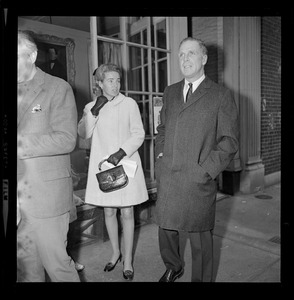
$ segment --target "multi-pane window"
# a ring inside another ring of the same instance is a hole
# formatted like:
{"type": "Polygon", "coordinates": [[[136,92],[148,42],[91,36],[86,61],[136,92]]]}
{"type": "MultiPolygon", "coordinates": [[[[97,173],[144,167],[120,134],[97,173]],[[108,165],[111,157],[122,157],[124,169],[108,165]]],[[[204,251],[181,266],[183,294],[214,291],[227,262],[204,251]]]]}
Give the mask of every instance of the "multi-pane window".
{"type": "Polygon", "coordinates": [[[137,101],[141,114],[146,135],[144,143],[139,150],[145,174],[146,181],[149,188],[153,187],[155,183],[154,168],[154,142],[155,138],[153,114],[153,99],[157,97],[162,97],[164,89],[169,83],[169,61],[170,49],[168,35],[168,24],[169,18],[165,17],[92,17],[95,19],[97,31],[97,47],[98,65],[105,63],[111,62],[120,66],[123,72],[123,77],[121,81],[121,92],[137,101]]]}

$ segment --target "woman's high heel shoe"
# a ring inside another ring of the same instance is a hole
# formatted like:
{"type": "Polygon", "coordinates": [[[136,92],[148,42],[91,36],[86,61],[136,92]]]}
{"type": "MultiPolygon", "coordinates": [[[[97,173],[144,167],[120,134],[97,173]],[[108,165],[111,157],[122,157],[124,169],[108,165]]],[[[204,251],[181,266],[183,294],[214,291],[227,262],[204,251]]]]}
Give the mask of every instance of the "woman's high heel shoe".
{"type": "Polygon", "coordinates": [[[123,270],[123,275],[124,279],[125,279],[129,281],[133,280],[134,275],[134,271],[129,270],[125,270],[124,272],[123,270]]]}
{"type": "Polygon", "coordinates": [[[113,270],[118,262],[121,261],[122,257],[122,254],[120,254],[117,260],[114,264],[112,262],[108,262],[105,267],[104,270],[104,272],[109,272],[113,270]]]}

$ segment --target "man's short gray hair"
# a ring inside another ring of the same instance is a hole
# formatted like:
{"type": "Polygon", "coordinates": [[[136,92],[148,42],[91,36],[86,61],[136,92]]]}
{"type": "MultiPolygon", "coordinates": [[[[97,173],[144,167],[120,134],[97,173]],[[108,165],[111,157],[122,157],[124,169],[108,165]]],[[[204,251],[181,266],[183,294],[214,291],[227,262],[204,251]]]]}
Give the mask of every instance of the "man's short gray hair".
{"type": "Polygon", "coordinates": [[[203,54],[203,55],[207,55],[208,53],[207,48],[203,40],[199,39],[200,38],[187,37],[185,38],[181,41],[179,45],[179,50],[181,46],[184,42],[189,41],[194,41],[198,43],[201,50],[203,54]]]}
{"type": "Polygon", "coordinates": [[[25,46],[28,51],[29,54],[34,53],[32,52],[38,51],[37,45],[36,44],[32,36],[28,33],[24,31],[18,30],[18,47],[21,46],[25,46]]]}

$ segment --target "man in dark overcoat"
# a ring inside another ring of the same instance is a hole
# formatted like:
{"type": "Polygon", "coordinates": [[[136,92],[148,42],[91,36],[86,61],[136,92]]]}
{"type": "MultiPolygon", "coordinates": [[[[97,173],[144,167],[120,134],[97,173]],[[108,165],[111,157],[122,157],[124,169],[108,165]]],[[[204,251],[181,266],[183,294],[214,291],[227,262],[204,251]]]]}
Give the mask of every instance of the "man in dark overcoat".
{"type": "Polygon", "coordinates": [[[154,214],[154,221],[159,227],[159,244],[161,256],[166,267],[166,270],[159,282],[172,282],[183,275],[184,270],[179,252],[179,240],[181,232],[187,232],[189,235],[192,253],[192,281],[212,282],[213,262],[213,240],[212,231],[214,227],[217,186],[216,178],[228,165],[238,150],[238,138],[239,134],[238,111],[230,91],[226,88],[210,80],[204,73],[204,67],[208,59],[206,45],[200,40],[188,37],[181,42],[179,48],[179,63],[184,79],[167,87],[164,92],[163,99],[163,105],[160,116],[161,122],[157,128],[158,132],[155,144],[155,154],[156,158],[155,167],[157,186],[157,201],[154,214]]]}

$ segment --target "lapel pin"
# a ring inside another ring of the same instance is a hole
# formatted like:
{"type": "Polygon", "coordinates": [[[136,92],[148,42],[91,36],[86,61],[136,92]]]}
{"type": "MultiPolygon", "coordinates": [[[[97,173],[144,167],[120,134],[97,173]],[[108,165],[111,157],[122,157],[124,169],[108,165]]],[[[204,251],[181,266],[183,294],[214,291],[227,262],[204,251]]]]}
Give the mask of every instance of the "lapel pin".
{"type": "Polygon", "coordinates": [[[37,104],[36,106],[32,108],[32,113],[34,113],[42,111],[42,109],[40,105],[41,104],[37,104]]]}

